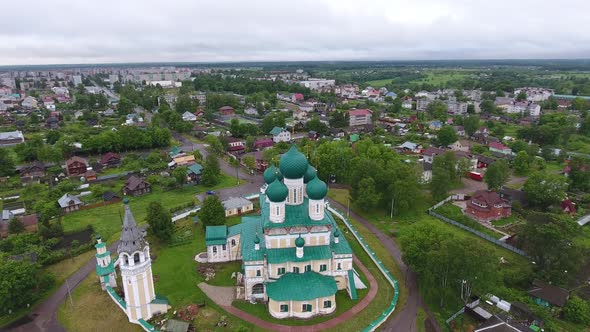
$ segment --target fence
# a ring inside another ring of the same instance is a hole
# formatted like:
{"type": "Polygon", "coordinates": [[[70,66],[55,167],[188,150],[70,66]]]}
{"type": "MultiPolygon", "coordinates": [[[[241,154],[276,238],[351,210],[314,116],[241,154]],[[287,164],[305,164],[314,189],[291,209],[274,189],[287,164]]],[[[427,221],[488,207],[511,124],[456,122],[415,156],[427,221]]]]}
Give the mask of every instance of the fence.
{"type": "Polygon", "coordinates": [[[524,251],[490,236],[451,219],[441,215],[433,211],[435,209],[439,207],[443,204],[453,199],[451,196],[446,199],[438,203],[434,206],[428,210],[428,214],[436,218],[467,231],[495,244],[513,252],[522,256],[529,257],[524,251]]]}

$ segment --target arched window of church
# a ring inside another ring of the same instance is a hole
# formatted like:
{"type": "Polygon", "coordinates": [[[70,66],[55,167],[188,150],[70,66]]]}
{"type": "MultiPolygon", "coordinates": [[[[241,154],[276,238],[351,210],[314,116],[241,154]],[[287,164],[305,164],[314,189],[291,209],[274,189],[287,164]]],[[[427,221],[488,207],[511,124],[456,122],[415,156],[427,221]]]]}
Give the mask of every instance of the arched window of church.
{"type": "Polygon", "coordinates": [[[139,253],[135,253],[133,257],[134,259],[134,263],[138,263],[140,261],[140,257],[139,253]]]}
{"type": "Polygon", "coordinates": [[[277,216],[280,215],[280,206],[276,206],[276,214],[277,216]]]}
{"type": "Polygon", "coordinates": [[[213,252],[213,254],[217,254],[217,247],[215,246],[213,246],[213,250],[212,248],[213,252]]]}
{"type": "Polygon", "coordinates": [[[316,213],[319,213],[320,212],[320,208],[319,204],[316,204],[316,213]]]}

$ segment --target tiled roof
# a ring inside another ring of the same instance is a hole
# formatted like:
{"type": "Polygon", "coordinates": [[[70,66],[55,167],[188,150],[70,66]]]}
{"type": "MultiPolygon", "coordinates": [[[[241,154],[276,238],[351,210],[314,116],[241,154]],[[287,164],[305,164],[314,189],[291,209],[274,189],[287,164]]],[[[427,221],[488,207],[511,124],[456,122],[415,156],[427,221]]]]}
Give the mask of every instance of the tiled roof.
{"type": "Polygon", "coordinates": [[[75,206],[76,205],[82,204],[82,203],[78,197],[67,193],[62,196],[62,197],[58,199],[58,203],[62,208],[67,207],[71,204],[68,204],[72,201],[73,201],[75,206]]]}
{"type": "Polygon", "coordinates": [[[331,296],[335,294],[337,290],[337,286],[333,277],[322,275],[316,272],[309,271],[304,273],[289,273],[284,275],[276,281],[267,284],[267,293],[270,299],[277,301],[303,301],[316,299],[318,298],[331,296]]]}
{"type": "Polygon", "coordinates": [[[146,183],[144,180],[133,175],[130,177],[129,177],[125,184],[125,187],[128,189],[133,191],[134,190],[141,184],[145,182],[146,183]]]}
{"type": "Polygon", "coordinates": [[[147,243],[144,238],[142,233],[139,228],[131,211],[127,199],[125,202],[125,209],[124,216],[123,227],[120,239],[120,243],[118,247],[118,253],[125,252],[131,254],[136,251],[143,249],[147,243]]]}
{"type": "Polygon", "coordinates": [[[497,192],[493,191],[483,190],[477,190],[473,195],[471,199],[472,201],[474,200],[485,203],[489,206],[493,206],[495,204],[503,204],[504,202],[497,192]]]}

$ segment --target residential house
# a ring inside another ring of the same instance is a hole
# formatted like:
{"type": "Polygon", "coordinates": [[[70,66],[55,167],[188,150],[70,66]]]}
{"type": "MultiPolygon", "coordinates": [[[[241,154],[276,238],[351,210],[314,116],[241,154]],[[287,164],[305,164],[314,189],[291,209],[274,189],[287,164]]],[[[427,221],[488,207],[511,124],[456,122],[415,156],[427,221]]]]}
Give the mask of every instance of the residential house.
{"type": "Polygon", "coordinates": [[[577,212],[577,210],[575,204],[568,198],[567,198],[563,200],[560,205],[562,211],[567,214],[571,215],[575,215],[577,212]]]}
{"type": "Polygon", "coordinates": [[[488,319],[477,327],[473,332],[528,332],[543,331],[539,329],[533,330],[528,326],[524,325],[519,322],[511,320],[506,319],[504,315],[498,316],[494,315],[488,319]]]}
{"type": "Polygon", "coordinates": [[[384,97],[391,97],[393,99],[397,98],[397,94],[395,92],[389,91],[391,92],[387,92],[384,97]]]}
{"type": "Polygon", "coordinates": [[[442,128],[442,124],[441,121],[437,120],[432,120],[434,121],[429,122],[429,129],[434,130],[440,130],[442,128]]]}
{"type": "Polygon", "coordinates": [[[58,129],[59,127],[59,122],[60,122],[59,118],[58,118],[54,116],[50,116],[46,121],[46,128],[51,129],[58,129]]]}
{"type": "Polygon", "coordinates": [[[120,201],[120,196],[116,193],[112,191],[105,191],[102,196],[104,202],[116,202],[120,201]]]}
{"type": "Polygon", "coordinates": [[[426,111],[429,105],[432,101],[431,99],[427,98],[418,98],[416,103],[417,105],[416,109],[419,111],[426,111]]]}
{"type": "Polygon", "coordinates": [[[245,146],[243,141],[239,139],[232,137],[227,137],[226,139],[228,143],[228,152],[235,155],[240,154],[245,152],[245,146]]]}
{"type": "Polygon", "coordinates": [[[183,153],[183,151],[180,147],[176,146],[175,146],[171,148],[168,154],[170,158],[173,158],[183,153]]]}
{"type": "Polygon", "coordinates": [[[67,160],[66,161],[66,172],[68,176],[80,176],[84,174],[88,169],[88,163],[86,159],[80,157],[74,156],[67,160]]]}
{"type": "Polygon", "coordinates": [[[25,184],[26,183],[30,183],[34,182],[39,183],[41,178],[43,178],[46,174],[45,170],[45,166],[42,162],[36,161],[31,164],[24,167],[20,170],[20,177],[21,183],[25,184]]]}
{"type": "Polygon", "coordinates": [[[124,195],[139,196],[151,192],[151,185],[144,180],[134,175],[128,178],[122,190],[124,195]]]}
{"type": "Polygon", "coordinates": [[[447,107],[447,113],[457,115],[465,115],[467,112],[468,104],[464,102],[451,101],[447,101],[446,103],[447,107]]]}
{"type": "Polygon", "coordinates": [[[434,159],[435,156],[442,154],[446,152],[446,150],[441,149],[433,147],[430,147],[422,151],[422,157],[425,163],[432,163],[434,159]]]}
{"type": "Polygon", "coordinates": [[[111,152],[107,152],[101,159],[99,163],[103,167],[118,167],[121,165],[122,161],[121,157],[119,154],[111,152]]]}
{"type": "Polygon", "coordinates": [[[187,182],[190,183],[196,184],[200,183],[203,168],[201,164],[196,163],[188,167],[187,172],[187,182]]]}
{"type": "Polygon", "coordinates": [[[497,142],[492,142],[488,144],[489,149],[492,153],[495,152],[505,155],[513,155],[512,149],[508,147],[501,143],[497,142]]]}
{"type": "Polygon", "coordinates": [[[372,122],[372,111],[368,109],[354,109],[356,110],[352,110],[348,111],[349,119],[349,126],[353,127],[354,126],[364,125],[371,124],[372,122]]]}
{"type": "Polygon", "coordinates": [[[458,136],[463,137],[467,134],[466,133],[465,130],[463,126],[454,126],[455,132],[456,132],[458,136]]]}
{"type": "Polygon", "coordinates": [[[493,164],[496,160],[493,158],[487,156],[481,155],[476,155],[477,161],[477,168],[487,168],[489,165],[493,164]]]}
{"type": "Polygon", "coordinates": [[[244,114],[252,116],[257,116],[258,114],[258,110],[254,107],[249,107],[245,109],[244,110],[244,114]]]}
{"type": "Polygon", "coordinates": [[[287,142],[291,141],[291,134],[287,129],[280,127],[274,127],[270,132],[270,133],[273,137],[273,142],[276,143],[283,142],[287,142]]]}
{"type": "Polygon", "coordinates": [[[223,201],[222,203],[224,207],[225,211],[225,216],[228,217],[236,215],[240,215],[248,212],[253,211],[253,203],[249,200],[242,197],[231,197],[228,199],[223,201]]]}
{"type": "Polygon", "coordinates": [[[295,103],[300,102],[304,100],[304,95],[300,93],[293,93],[290,97],[291,102],[295,103]]]}
{"type": "Polygon", "coordinates": [[[194,114],[187,111],[183,113],[182,116],[183,121],[195,121],[197,120],[197,116],[194,114]]]}
{"type": "Polygon", "coordinates": [[[14,146],[21,143],[24,143],[25,140],[22,132],[18,130],[14,131],[8,132],[0,132],[0,147],[7,147],[14,146]]]}
{"type": "Polygon", "coordinates": [[[187,166],[191,165],[195,163],[195,159],[194,155],[188,155],[183,153],[175,156],[171,162],[167,165],[171,168],[174,168],[182,166],[187,166]]]}
{"type": "Polygon", "coordinates": [[[89,169],[83,174],[82,175],[86,182],[91,182],[96,180],[97,178],[97,173],[93,169],[89,169]]]}
{"type": "Polygon", "coordinates": [[[218,109],[219,114],[225,117],[230,117],[235,115],[235,110],[233,107],[229,106],[223,106],[218,109]]]}
{"type": "Polygon", "coordinates": [[[412,109],[412,103],[413,105],[412,98],[408,96],[407,96],[403,98],[402,99],[402,105],[401,103],[402,108],[407,109],[412,109]]]}
{"type": "Polygon", "coordinates": [[[467,204],[465,211],[467,215],[480,222],[489,222],[511,216],[511,205],[500,197],[498,193],[494,191],[482,190],[478,190],[473,195],[467,204]]]}
{"type": "Polygon", "coordinates": [[[38,229],[38,215],[34,213],[35,214],[31,214],[18,217],[19,221],[24,225],[26,231],[31,232],[36,232],[38,229]]]}
{"type": "Polygon", "coordinates": [[[30,96],[26,96],[21,103],[21,106],[26,109],[36,109],[38,108],[38,104],[37,100],[34,97],[30,96]]]}
{"type": "Polygon", "coordinates": [[[116,112],[111,108],[108,109],[102,113],[103,115],[108,117],[115,116],[116,112]]]}
{"type": "Polygon", "coordinates": [[[254,143],[254,149],[257,150],[261,150],[270,147],[272,147],[274,143],[273,139],[259,139],[261,140],[256,140],[254,143]]]}
{"type": "Polygon", "coordinates": [[[343,129],[339,128],[335,128],[331,127],[329,130],[331,136],[336,138],[340,138],[345,137],[346,133],[343,129]]]}
{"type": "Polygon", "coordinates": [[[458,151],[469,152],[470,150],[470,145],[469,141],[463,140],[459,140],[448,146],[452,151],[458,151]]]}
{"type": "Polygon", "coordinates": [[[309,131],[308,134],[308,139],[314,141],[320,138],[321,134],[315,131],[309,131]]]}
{"type": "Polygon", "coordinates": [[[534,280],[533,283],[532,288],[527,292],[536,304],[546,307],[564,307],[569,299],[569,291],[560,287],[543,282],[539,280],[534,280]]]}
{"type": "Polygon", "coordinates": [[[65,193],[59,200],[58,198],[58,203],[63,213],[68,213],[79,210],[82,205],[82,203],[78,196],[70,195],[69,193],[65,193]]]}
{"type": "Polygon", "coordinates": [[[406,141],[398,147],[398,150],[403,153],[411,153],[413,154],[420,153],[422,148],[418,143],[414,143],[412,142],[406,141]]]}

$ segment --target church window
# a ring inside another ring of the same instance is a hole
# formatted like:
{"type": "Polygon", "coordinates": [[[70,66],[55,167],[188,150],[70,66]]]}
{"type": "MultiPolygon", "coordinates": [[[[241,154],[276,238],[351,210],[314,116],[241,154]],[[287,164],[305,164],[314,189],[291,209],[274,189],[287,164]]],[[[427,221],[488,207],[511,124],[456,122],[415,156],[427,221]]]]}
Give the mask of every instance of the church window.
{"type": "Polygon", "coordinates": [[[235,239],[232,239],[231,242],[232,247],[236,245],[236,243],[235,239]]]}
{"type": "Polygon", "coordinates": [[[311,312],[312,310],[312,305],[310,304],[303,304],[302,307],[302,311],[305,312],[311,312]]]}
{"type": "Polygon", "coordinates": [[[140,261],[140,257],[139,253],[135,253],[133,257],[134,257],[134,262],[137,263],[140,261]]]}
{"type": "Polygon", "coordinates": [[[316,204],[316,213],[317,213],[321,212],[320,211],[319,212],[320,208],[319,204],[316,204]]]}
{"type": "Polygon", "coordinates": [[[305,268],[305,272],[308,272],[312,270],[312,266],[310,265],[306,265],[305,268]]]}
{"type": "Polygon", "coordinates": [[[280,275],[285,274],[285,268],[283,267],[277,269],[277,274],[280,275]]]}
{"type": "Polygon", "coordinates": [[[293,267],[293,273],[300,273],[300,271],[299,267],[293,267]]]}
{"type": "Polygon", "coordinates": [[[288,312],[289,308],[288,310],[288,305],[284,304],[280,305],[280,312],[288,312]]]}
{"type": "Polygon", "coordinates": [[[261,270],[256,270],[256,276],[259,277],[261,276],[261,270]]]}
{"type": "Polygon", "coordinates": [[[213,246],[213,250],[212,248],[213,251],[213,254],[217,254],[217,246],[213,246]]]}
{"type": "Polygon", "coordinates": [[[337,269],[340,270],[342,269],[341,264],[342,263],[338,263],[337,265],[337,269]]]}
{"type": "Polygon", "coordinates": [[[280,215],[280,206],[276,206],[276,214],[277,216],[280,215]]]}
{"type": "Polygon", "coordinates": [[[226,244],[223,244],[222,246],[222,250],[225,251],[226,249],[226,244]]]}
{"type": "Polygon", "coordinates": [[[327,266],[326,264],[322,264],[321,266],[320,264],[320,272],[323,272],[327,270],[327,266]]]}
{"type": "Polygon", "coordinates": [[[331,301],[327,300],[325,301],[324,302],[324,308],[331,308],[331,301]]]}

